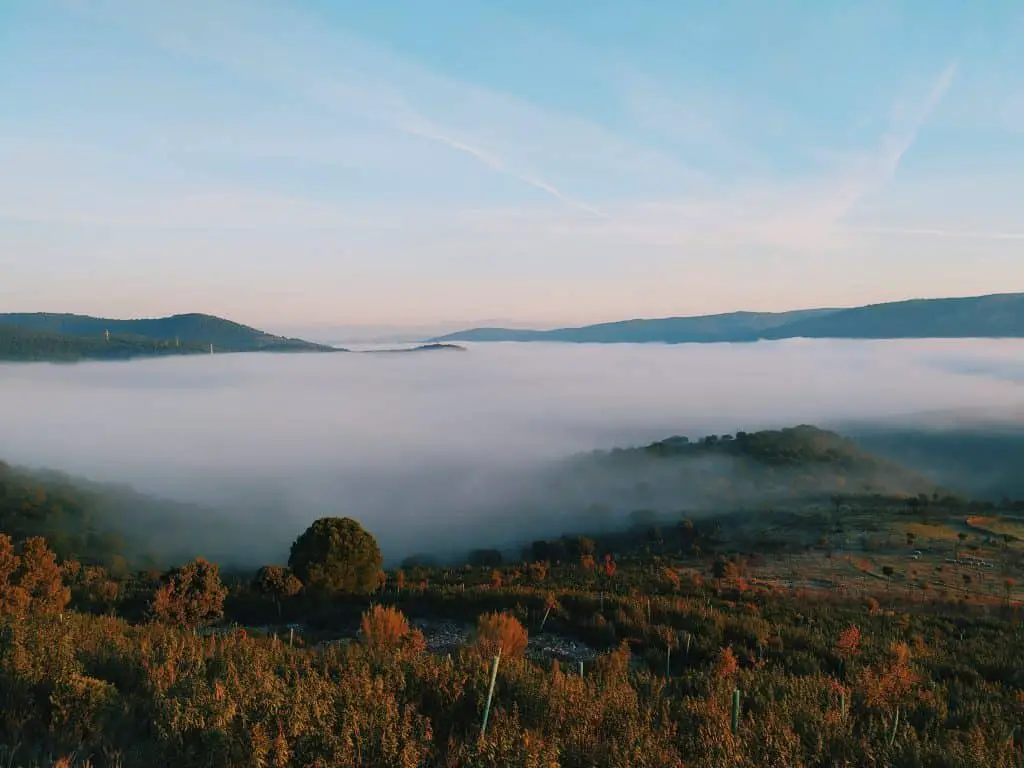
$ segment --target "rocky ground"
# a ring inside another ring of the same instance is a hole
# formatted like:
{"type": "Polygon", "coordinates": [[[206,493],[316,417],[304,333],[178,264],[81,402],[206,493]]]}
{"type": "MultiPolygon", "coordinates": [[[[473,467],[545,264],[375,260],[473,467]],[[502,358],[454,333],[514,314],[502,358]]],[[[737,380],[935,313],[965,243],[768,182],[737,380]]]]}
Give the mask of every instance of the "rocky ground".
{"type": "MultiPolygon", "coordinates": [[[[556,659],[563,662],[577,663],[593,660],[597,655],[596,651],[580,641],[551,632],[530,634],[528,641],[527,656],[534,659],[556,659]]],[[[472,625],[448,620],[412,619],[409,623],[423,633],[428,652],[436,654],[451,654],[472,642],[472,625]]],[[[325,647],[331,644],[359,639],[360,631],[356,626],[335,633],[329,638],[316,640],[307,636],[306,628],[301,625],[290,625],[282,627],[247,627],[247,631],[276,636],[287,643],[290,631],[294,631],[294,639],[299,642],[313,641],[316,647],[325,647]]],[[[206,629],[204,634],[231,631],[232,627],[206,629]]]]}
{"type": "MultiPolygon", "coordinates": [[[[548,658],[571,662],[588,661],[593,659],[598,653],[582,642],[553,633],[539,633],[529,635],[527,655],[532,658],[548,658]]],[[[471,641],[471,625],[450,621],[434,621],[422,619],[415,619],[410,623],[423,632],[428,651],[434,653],[443,654],[452,653],[471,641]]]]}

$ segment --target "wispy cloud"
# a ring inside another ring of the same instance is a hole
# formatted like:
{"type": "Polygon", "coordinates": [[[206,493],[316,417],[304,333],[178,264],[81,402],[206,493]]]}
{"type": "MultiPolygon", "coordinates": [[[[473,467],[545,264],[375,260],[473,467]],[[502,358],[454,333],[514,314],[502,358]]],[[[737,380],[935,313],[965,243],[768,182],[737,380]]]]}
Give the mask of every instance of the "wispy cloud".
{"type": "Polygon", "coordinates": [[[917,140],[919,134],[945,97],[952,85],[959,66],[958,61],[953,60],[947,66],[934,80],[923,100],[919,104],[897,105],[897,114],[905,111],[905,119],[899,120],[895,130],[886,137],[883,145],[885,149],[884,159],[887,172],[887,180],[894,176],[903,158],[917,140]]]}
{"type": "Polygon", "coordinates": [[[427,128],[404,124],[394,126],[413,135],[437,142],[477,159],[490,169],[517,179],[528,185],[540,190],[571,207],[602,218],[607,218],[607,215],[597,208],[582,201],[571,197],[540,177],[515,171],[509,168],[506,160],[498,156],[453,137],[427,128]]]}
{"type": "Polygon", "coordinates": [[[859,228],[850,231],[866,234],[895,235],[900,236],[919,236],[954,239],[977,240],[1024,240],[1024,232],[971,231],[929,228],[915,228],[880,227],[876,228],[859,228]]]}
{"type": "Polygon", "coordinates": [[[548,175],[515,155],[565,157],[565,150],[594,148],[590,159],[598,166],[606,165],[604,158],[634,154],[639,166],[652,164],[650,157],[657,153],[635,146],[584,122],[544,112],[514,99],[440,77],[392,53],[347,35],[344,30],[317,28],[316,20],[295,7],[276,4],[253,6],[227,1],[213,8],[190,0],[176,2],[173,13],[162,17],[157,5],[148,2],[128,3],[118,0],[97,0],[90,9],[112,23],[123,25],[177,52],[226,66],[235,71],[278,87],[340,117],[355,116],[470,157],[486,169],[518,181],[578,211],[600,217],[606,216],[598,206],[568,192],[548,175]],[[465,118],[489,128],[501,115],[514,117],[501,131],[507,138],[477,136],[465,118]],[[531,131],[523,124],[534,124],[539,130],[531,131]]]}
{"type": "Polygon", "coordinates": [[[934,78],[923,97],[897,102],[892,108],[888,126],[877,145],[868,151],[832,153],[832,160],[836,168],[832,190],[821,198],[816,206],[823,226],[833,230],[865,199],[883,189],[895,176],[902,161],[952,85],[958,65],[954,60],[934,78]]]}

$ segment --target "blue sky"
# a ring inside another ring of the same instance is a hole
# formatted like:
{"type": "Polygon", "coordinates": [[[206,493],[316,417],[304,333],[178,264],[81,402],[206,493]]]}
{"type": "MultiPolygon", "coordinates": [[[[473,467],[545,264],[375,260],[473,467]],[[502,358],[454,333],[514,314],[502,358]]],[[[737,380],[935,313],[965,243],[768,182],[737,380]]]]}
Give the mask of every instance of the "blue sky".
{"type": "Polygon", "coordinates": [[[1015,2],[669,2],[660,0],[475,2],[219,0],[6,0],[0,14],[0,308],[133,316],[202,310],[276,328],[348,323],[406,325],[498,319],[551,324],[735,310],[847,305],[902,298],[1024,290],[1024,7],[1015,2]]]}

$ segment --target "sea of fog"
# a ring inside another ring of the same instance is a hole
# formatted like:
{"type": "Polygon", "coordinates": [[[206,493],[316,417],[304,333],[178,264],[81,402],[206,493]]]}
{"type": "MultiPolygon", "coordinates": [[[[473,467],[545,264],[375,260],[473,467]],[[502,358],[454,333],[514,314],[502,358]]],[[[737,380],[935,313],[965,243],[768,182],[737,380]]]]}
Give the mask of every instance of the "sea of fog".
{"type": "Polygon", "coordinates": [[[353,515],[372,530],[390,557],[456,542],[429,542],[442,521],[448,538],[463,532],[467,543],[486,529],[488,509],[507,515],[531,468],[578,451],[640,444],[678,434],[692,436],[808,423],[827,426],[859,421],[894,423],[928,414],[986,409],[998,413],[1021,413],[1024,342],[967,340],[869,342],[790,340],[748,344],[654,345],[476,344],[464,352],[442,351],[405,354],[226,354],[114,363],[0,365],[0,458],[14,464],[49,467],[98,480],[127,482],[148,493],[218,506],[238,518],[240,544],[259,559],[278,553],[309,521],[324,515],[353,515]]]}

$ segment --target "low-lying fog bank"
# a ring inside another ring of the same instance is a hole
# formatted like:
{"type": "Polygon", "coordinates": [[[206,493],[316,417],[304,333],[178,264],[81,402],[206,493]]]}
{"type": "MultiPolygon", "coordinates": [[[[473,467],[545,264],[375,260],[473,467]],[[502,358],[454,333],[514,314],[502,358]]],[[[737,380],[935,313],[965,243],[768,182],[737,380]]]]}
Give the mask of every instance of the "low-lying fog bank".
{"type": "MultiPolygon", "coordinates": [[[[960,411],[959,427],[975,423],[968,410],[984,405],[997,421],[1019,419],[1024,341],[910,341],[876,342],[797,340],[737,345],[471,345],[467,355],[234,355],[74,365],[0,365],[0,457],[15,464],[51,467],[98,480],[128,482],[148,493],[211,505],[237,524],[229,537],[195,546],[251,564],[284,558],[289,542],[314,518],[326,515],[354,516],[377,536],[390,562],[412,553],[449,551],[561,533],[559,489],[534,481],[549,463],[580,451],[643,444],[676,434],[698,436],[806,423],[859,429],[940,423],[938,414],[960,411]]],[[[890,442],[888,453],[899,459],[900,445],[890,442]]]]}

